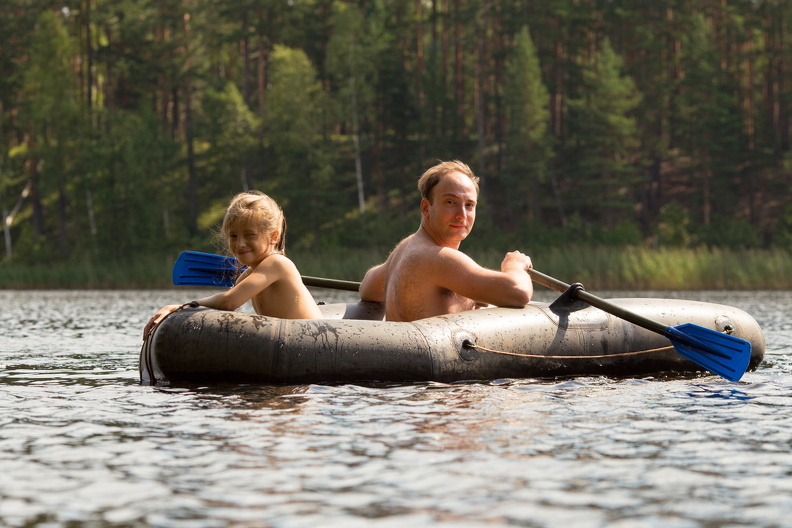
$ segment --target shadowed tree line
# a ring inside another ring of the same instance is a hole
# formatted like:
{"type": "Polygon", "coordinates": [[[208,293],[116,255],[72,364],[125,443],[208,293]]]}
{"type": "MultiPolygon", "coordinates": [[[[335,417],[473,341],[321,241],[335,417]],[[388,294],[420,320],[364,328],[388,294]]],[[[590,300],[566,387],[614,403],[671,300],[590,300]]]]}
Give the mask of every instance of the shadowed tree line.
{"type": "Polygon", "coordinates": [[[654,2],[430,0],[424,1],[222,0],[1,0],[0,39],[0,189],[6,262],[52,262],[85,257],[113,260],[192,249],[212,249],[210,236],[232,194],[254,187],[272,195],[284,207],[289,225],[289,247],[303,251],[390,246],[418,224],[416,177],[440,158],[467,161],[481,178],[482,192],[476,231],[465,247],[527,250],[572,243],[666,247],[792,248],[792,185],[789,118],[792,99],[792,1],[660,0],[654,2]]]}

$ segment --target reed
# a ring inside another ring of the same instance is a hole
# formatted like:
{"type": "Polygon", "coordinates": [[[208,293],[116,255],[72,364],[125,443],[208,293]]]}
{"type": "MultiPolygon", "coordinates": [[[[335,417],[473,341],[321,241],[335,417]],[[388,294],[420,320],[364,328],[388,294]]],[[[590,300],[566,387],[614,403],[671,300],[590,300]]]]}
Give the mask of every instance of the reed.
{"type": "Polygon", "coordinates": [[[143,289],[168,287],[171,283],[170,269],[175,259],[170,258],[149,256],[111,263],[86,260],[79,262],[67,262],[55,264],[38,264],[28,265],[9,263],[0,265],[0,289],[143,289]]]}
{"type": "MultiPolygon", "coordinates": [[[[588,289],[655,290],[767,290],[792,288],[792,253],[780,249],[768,250],[746,250],[738,251],[713,248],[671,249],[651,249],[640,247],[617,248],[578,245],[569,247],[551,248],[531,256],[536,268],[565,282],[582,282],[588,289]]],[[[489,250],[479,255],[471,255],[487,266],[497,268],[504,253],[489,250]]]]}
{"type": "MultiPolygon", "coordinates": [[[[765,290],[792,289],[792,253],[780,249],[735,251],[714,248],[676,249],[651,249],[640,247],[615,248],[577,245],[546,249],[531,255],[537,269],[566,282],[582,282],[588,290],[765,290]]],[[[53,265],[26,265],[10,263],[0,264],[0,289],[155,289],[171,287],[171,271],[176,255],[140,257],[113,263],[90,261],[60,263],[53,265]]],[[[359,281],[369,267],[384,260],[388,250],[370,248],[319,252],[299,251],[289,252],[302,274],[329,278],[359,281]]],[[[471,257],[487,267],[498,269],[505,252],[492,250],[470,252],[471,257]]]]}
{"type": "Polygon", "coordinates": [[[312,252],[303,250],[295,251],[288,251],[287,256],[293,260],[302,274],[312,276],[324,277],[343,280],[360,281],[369,268],[384,261],[388,254],[388,249],[379,250],[371,248],[363,249],[350,249],[335,251],[328,251],[312,252]]]}

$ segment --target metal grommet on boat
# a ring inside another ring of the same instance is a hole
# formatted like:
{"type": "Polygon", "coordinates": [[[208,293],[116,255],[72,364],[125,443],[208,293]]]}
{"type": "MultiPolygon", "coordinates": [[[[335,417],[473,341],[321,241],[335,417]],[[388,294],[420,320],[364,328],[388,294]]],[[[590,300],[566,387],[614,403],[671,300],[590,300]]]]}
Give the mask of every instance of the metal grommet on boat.
{"type": "Polygon", "coordinates": [[[715,319],[716,327],[717,331],[721,332],[728,335],[733,335],[736,330],[735,324],[731,320],[728,316],[720,316],[715,319]]]}
{"type": "Polygon", "coordinates": [[[479,352],[475,346],[476,340],[468,331],[457,331],[453,337],[456,348],[458,350],[460,358],[466,361],[475,361],[479,356],[479,352]]]}

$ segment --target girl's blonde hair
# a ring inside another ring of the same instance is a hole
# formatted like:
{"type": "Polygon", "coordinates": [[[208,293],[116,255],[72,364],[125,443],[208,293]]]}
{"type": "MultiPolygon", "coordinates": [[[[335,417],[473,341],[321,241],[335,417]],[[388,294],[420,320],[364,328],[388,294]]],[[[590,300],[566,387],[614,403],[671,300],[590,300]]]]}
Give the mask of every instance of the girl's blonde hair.
{"type": "Polygon", "coordinates": [[[271,198],[262,192],[253,190],[240,193],[231,199],[224,217],[221,230],[228,251],[228,237],[232,226],[241,222],[255,226],[266,234],[279,229],[279,238],[275,246],[275,250],[285,255],[286,224],[285,217],[279,205],[271,198]]]}

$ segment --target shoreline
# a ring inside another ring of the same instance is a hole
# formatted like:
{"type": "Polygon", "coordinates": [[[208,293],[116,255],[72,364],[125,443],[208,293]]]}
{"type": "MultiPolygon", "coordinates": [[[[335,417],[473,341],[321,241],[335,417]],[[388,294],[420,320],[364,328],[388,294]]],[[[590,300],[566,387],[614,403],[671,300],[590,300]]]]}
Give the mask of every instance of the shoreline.
{"type": "MultiPolygon", "coordinates": [[[[664,249],[594,247],[579,246],[538,250],[530,254],[537,269],[568,283],[581,282],[589,290],[779,290],[792,289],[792,252],[778,249],[766,250],[727,250],[714,248],[664,249]]],[[[0,290],[53,289],[179,289],[171,284],[171,271],[176,255],[159,255],[128,259],[119,263],[94,262],[90,261],[30,265],[11,263],[0,264],[0,290]]],[[[388,252],[369,249],[353,249],[333,252],[294,251],[289,253],[303,275],[359,281],[368,268],[384,259],[388,252]]],[[[473,250],[465,252],[484,266],[497,269],[505,252],[497,250],[473,250]]]]}

